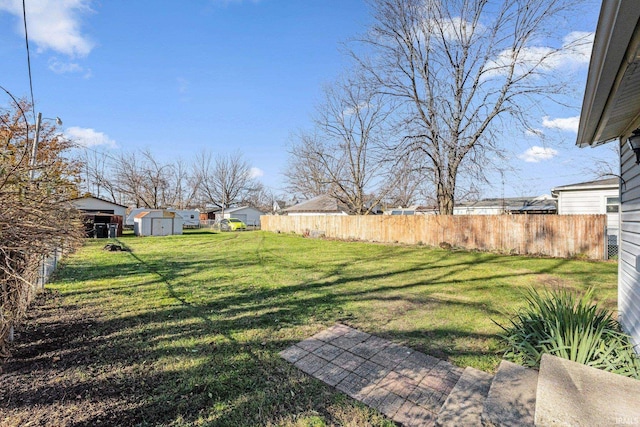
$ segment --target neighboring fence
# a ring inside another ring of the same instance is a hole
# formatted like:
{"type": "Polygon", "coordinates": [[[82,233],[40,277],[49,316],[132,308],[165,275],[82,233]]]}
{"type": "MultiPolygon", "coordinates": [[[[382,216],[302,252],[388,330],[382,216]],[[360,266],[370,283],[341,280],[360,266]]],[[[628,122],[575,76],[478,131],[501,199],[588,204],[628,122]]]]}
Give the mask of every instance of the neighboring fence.
{"type": "Polygon", "coordinates": [[[366,216],[276,216],[261,216],[262,229],[267,231],[322,235],[331,238],[391,243],[420,244],[432,246],[449,245],[473,250],[494,251],[516,254],[542,255],[556,257],[581,257],[595,259],[605,259],[605,237],[606,215],[457,215],[453,216],[435,215],[416,215],[398,216],[388,215],[366,216]]]}
{"type": "Polygon", "coordinates": [[[63,257],[64,254],[62,248],[58,248],[47,256],[42,256],[38,270],[38,275],[36,280],[33,286],[37,289],[43,289],[45,284],[49,281],[50,276],[54,273],[57,268],[59,260],[63,257]]]}
{"type": "Polygon", "coordinates": [[[605,243],[605,259],[618,259],[619,251],[619,243],[620,241],[619,228],[606,227],[605,236],[606,234],[605,243]]]}

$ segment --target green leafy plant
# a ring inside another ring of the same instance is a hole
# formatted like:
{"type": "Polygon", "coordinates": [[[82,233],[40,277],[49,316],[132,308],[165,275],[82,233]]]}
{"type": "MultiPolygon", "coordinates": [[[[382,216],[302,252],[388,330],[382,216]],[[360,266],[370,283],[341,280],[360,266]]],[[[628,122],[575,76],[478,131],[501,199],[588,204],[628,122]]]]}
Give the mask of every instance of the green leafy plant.
{"type": "Polygon", "coordinates": [[[628,335],[622,332],[619,324],[612,316],[611,312],[598,307],[593,301],[593,288],[580,297],[565,290],[559,290],[541,293],[531,287],[526,294],[526,307],[515,314],[506,326],[498,324],[504,331],[500,336],[506,345],[504,358],[528,367],[538,368],[542,354],[546,353],[604,370],[626,376],[640,379],[640,359],[635,353],[628,335]]]}

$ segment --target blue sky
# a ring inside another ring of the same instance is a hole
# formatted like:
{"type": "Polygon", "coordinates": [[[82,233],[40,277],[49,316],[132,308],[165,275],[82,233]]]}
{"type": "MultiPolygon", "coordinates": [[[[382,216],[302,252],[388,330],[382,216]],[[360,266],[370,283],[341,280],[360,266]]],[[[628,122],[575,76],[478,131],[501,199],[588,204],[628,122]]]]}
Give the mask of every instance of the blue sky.
{"type": "MultiPolygon", "coordinates": [[[[321,98],[322,85],[333,81],[350,63],[341,50],[341,43],[364,32],[371,18],[364,0],[191,0],[187,1],[149,0],[27,0],[35,108],[46,117],[62,117],[65,132],[83,144],[109,152],[149,148],[164,162],[180,157],[187,161],[204,148],[216,153],[230,153],[240,148],[265,184],[281,194],[287,158],[286,144],[292,131],[309,127],[314,107],[321,98]]],[[[573,73],[577,91],[567,101],[576,108],[545,107],[546,113],[539,118],[539,135],[505,132],[505,145],[511,148],[507,160],[514,170],[505,173],[505,196],[548,194],[551,187],[595,178],[586,171],[597,158],[615,159],[610,148],[580,149],[575,147],[575,131],[589,55],[558,68],[560,72],[573,73]]],[[[0,0],[0,84],[18,97],[30,95],[22,20],[21,0],[0,0]]],[[[562,32],[594,31],[600,4],[587,3],[575,22],[569,22],[562,32]]],[[[482,196],[501,196],[502,180],[493,175],[494,186],[486,188],[482,196]]],[[[4,94],[0,105],[7,105],[9,100],[4,94]]]]}

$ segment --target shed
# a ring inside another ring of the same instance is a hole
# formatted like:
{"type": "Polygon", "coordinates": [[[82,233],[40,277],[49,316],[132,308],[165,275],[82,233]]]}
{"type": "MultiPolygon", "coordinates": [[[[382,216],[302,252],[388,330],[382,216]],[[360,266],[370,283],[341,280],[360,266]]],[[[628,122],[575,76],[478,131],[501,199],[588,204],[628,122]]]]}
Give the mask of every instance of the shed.
{"type": "Polygon", "coordinates": [[[620,189],[619,178],[611,178],[566,185],[552,188],[552,194],[557,197],[558,203],[558,215],[584,214],[607,214],[607,227],[610,229],[619,229],[619,193],[620,189]]]}
{"type": "Polygon", "coordinates": [[[182,218],[174,212],[163,210],[146,210],[136,215],[134,219],[134,234],[137,236],[157,236],[178,235],[182,234],[183,222],[182,218]]]}
{"type": "Polygon", "coordinates": [[[640,9],[636,0],[606,0],[602,4],[596,31],[578,129],[577,145],[581,147],[593,146],[610,142],[620,145],[620,230],[620,241],[618,285],[618,317],[624,330],[631,335],[635,345],[640,347],[640,166],[635,154],[628,144],[629,137],[640,132],[640,53],[640,9]]]}
{"type": "MultiPolygon", "coordinates": [[[[197,227],[200,223],[200,213],[198,209],[190,210],[179,210],[172,208],[168,208],[164,210],[177,213],[183,220],[183,226],[192,226],[197,227]]],[[[130,227],[134,226],[135,221],[135,217],[142,212],[148,211],[151,209],[143,207],[141,208],[135,208],[131,210],[129,214],[126,218],[125,225],[130,227]]]]}

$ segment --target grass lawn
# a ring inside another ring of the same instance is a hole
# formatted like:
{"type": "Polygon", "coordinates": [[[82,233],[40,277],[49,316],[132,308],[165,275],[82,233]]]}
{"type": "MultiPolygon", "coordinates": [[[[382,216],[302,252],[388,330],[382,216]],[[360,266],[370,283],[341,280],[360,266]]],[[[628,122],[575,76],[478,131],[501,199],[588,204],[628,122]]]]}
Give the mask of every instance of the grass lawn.
{"type": "Polygon", "coordinates": [[[53,291],[40,298],[22,334],[25,338],[5,368],[5,379],[0,381],[0,412],[6,411],[8,426],[29,420],[59,425],[285,425],[308,426],[341,425],[394,425],[380,415],[292,367],[277,355],[281,350],[337,322],[401,343],[461,366],[471,366],[491,372],[501,360],[495,323],[520,305],[525,287],[566,287],[580,291],[595,285],[597,298],[612,310],[616,305],[617,267],[616,263],[516,257],[482,253],[445,251],[439,249],[307,239],[298,236],[263,232],[221,233],[194,231],[181,236],[137,238],[131,236],[120,239],[132,252],[108,252],[101,249],[105,241],[88,240],[86,246],[69,258],[48,288],[53,291]],[[24,382],[24,396],[7,394],[7,381],[24,382]]]}

